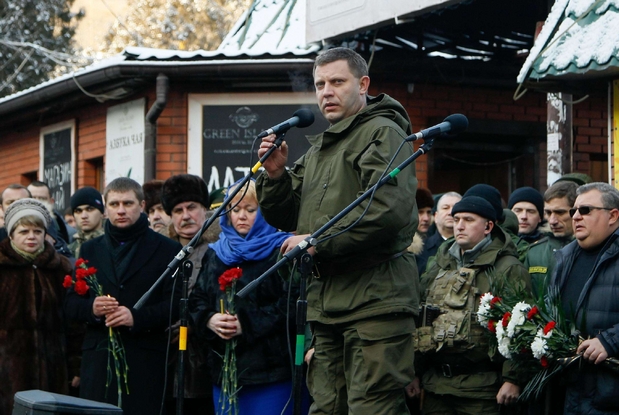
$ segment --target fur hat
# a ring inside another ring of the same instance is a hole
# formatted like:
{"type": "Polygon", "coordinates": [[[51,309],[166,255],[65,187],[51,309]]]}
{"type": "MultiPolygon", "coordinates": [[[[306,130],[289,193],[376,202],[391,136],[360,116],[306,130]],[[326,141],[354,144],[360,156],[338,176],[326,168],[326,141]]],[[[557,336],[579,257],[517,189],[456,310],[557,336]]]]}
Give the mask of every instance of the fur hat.
{"type": "Polygon", "coordinates": [[[47,231],[51,225],[51,216],[44,204],[37,200],[32,198],[23,198],[25,199],[20,199],[12,203],[7,209],[5,213],[5,227],[9,235],[12,232],[18,221],[25,216],[34,216],[40,218],[44,224],[47,231]]]}
{"type": "Polygon", "coordinates": [[[425,188],[418,188],[416,192],[415,198],[418,209],[427,208],[434,208],[434,200],[432,194],[430,190],[425,188]]]}
{"type": "Polygon", "coordinates": [[[104,205],[102,196],[99,191],[92,187],[85,187],[76,191],[71,197],[70,202],[71,208],[71,212],[75,211],[76,208],[82,205],[86,205],[94,207],[98,209],[102,213],[104,213],[104,205]]]}
{"type": "Polygon", "coordinates": [[[171,215],[172,209],[179,203],[191,201],[199,203],[208,209],[210,205],[209,198],[209,194],[207,186],[203,179],[197,176],[189,174],[179,174],[169,178],[164,182],[161,195],[161,202],[167,214],[171,215]]]}
{"type": "Polygon", "coordinates": [[[545,217],[544,216],[544,200],[542,194],[537,190],[531,187],[522,187],[513,191],[509,198],[508,207],[511,210],[515,204],[521,202],[528,202],[534,204],[541,218],[545,217]]]}
{"type": "Polygon", "coordinates": [[[162,203],[162,199],[161,194],[164,181],[160,180],[151,180],[151,181],[144,183],[142,187],[144,194],[145,205],[144,212],[147,214],[152,207],[158,204],[162,203]]]}
{"type": "Polygon", "coordinates": [[[478,215],[491,221],[496,222],[496,211],[492,205],[488,201],[481,197],[477,196],[465,196],[453,206],[451,214],[454,215],[458,213],[463,212],[473,213],[478,215]]]}

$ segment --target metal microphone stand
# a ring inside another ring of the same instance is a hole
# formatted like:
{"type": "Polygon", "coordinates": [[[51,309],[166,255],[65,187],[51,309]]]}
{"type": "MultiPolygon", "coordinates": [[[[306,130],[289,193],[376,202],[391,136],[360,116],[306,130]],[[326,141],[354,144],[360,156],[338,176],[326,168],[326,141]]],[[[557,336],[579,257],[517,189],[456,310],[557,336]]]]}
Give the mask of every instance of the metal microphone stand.
{"type": "MultiPolygon", "coordinates": [[[[307,253],[307,249],[318,244],[318,237],[334,225],[362,202],[373,194],[373,192],[381,187],[398,174],[420,156],[428,152],[432,147],[434,139],[428,138],[423,145],[409,157],[361,195],[319,229],[307,237],[294,248],[283,256],[279,261],[259,277],[245,286],[242,290],[237,293],[238,297],[243,298],[260,284],[262,280],[276,271],[286,263],[304,255],[311,256],[307,253]]],[[[294,366],[296,367],[294,387],[298,388],[294,392],[295,401],[294,408],[294,415],[300,415],[301,404],[300,400],[301,393],[300,382],[297,381],[298,366],[294,366]]],[[[297,328],[297,333],[296,358],[295,363],[299,362],[299,350],[301,350],[300,365],[303,361],[302,353],[304,346],[305,335],[300,336],[297,328]],[[303,343],[299,344],[299,340],[303,340],[303,343]]],[[[302,319],[305,321],[307,305],[306,299],[304,304],[297,308],[305,311],[302,319]]],[[[301,258],[301,266],[308,263],[301,258]]],[[[302,274],[301,281],[304,284],[305,279],[302,274]]],[[[299,315],[296,322],[300,322],[299,315]]]]}
{"type": "Polygon", "coordinates": [[[296,339],[295,360],[293,388],[294,403],[293,414],[301,414],[302,406],[303,365],[305,353],[305,332],[307,309],[307,295],[306,291],[307,279],[311,273],[313,265],[313,257],[306,252],[301,256],[299,265],[300,277],[299,297],[297,301],[296,314],[296,339]]]}
{"type": "Polygon", "coordinates": [[[187,346],[188,312],[189,279],[190,279],[193,269],[193,263],[188,259],[184,259],[182,266],[182,274],[183,278],[182,283],[182,296],[180,300],[180,308],[179,312],[180,316],[179,339],[177,374],[177,391],[176,414],[184,414],[184,387],[185,361],[187,346]]]}

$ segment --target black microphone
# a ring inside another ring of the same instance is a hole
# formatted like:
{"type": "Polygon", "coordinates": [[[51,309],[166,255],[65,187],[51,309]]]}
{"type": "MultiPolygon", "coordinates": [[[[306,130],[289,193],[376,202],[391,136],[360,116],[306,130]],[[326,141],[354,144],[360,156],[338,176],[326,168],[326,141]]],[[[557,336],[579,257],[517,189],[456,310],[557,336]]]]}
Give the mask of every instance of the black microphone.
{"type": "Polygon", "coordinates": [[[439,124],[408,136],[405,140],[408,141],[415,141],[419,139],[429,138],[444,133],[458,134],[466,130],[468,126],[468,121],[467,117],[461,114],[452,114],[446,118],[443,122],[439,124]]]}
{"type": "Polygon", "coordinates": [[[310,126],[314,121],[314,115],[312,111],[306,108],[301,108],[295,112],[291,118],[266,130],[262,131],[257,138],[263,138],[271,134],[276,134],[283,133],[294,127],[304,128],[310,126]]]}

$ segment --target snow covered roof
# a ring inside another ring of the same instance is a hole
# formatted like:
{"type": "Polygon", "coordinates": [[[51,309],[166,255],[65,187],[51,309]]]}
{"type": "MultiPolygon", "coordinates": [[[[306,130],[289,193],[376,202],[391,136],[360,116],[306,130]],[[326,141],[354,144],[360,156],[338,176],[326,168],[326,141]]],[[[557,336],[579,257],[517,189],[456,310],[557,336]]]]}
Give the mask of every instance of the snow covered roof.
{"type": "Polygon", "coordinates": [[[291,53],[295,55],[306,55],[318,52],[322,46],[318,43],[306,44],[306,0],[255,0],[247,11],[237,22],[222,42],[216,51],[230,57],[245,54],[249,56],[256,56],[268,54],[273,55],[279,55],[291,53]]]}
{"type": "Polygon", "coordinates": [[[619,0],[556,0],[530,53],[517,78],[518,83],[526,82],[527,78],[538,79],[550,76],[581,75],[601,75],[604,70],[619,71],[619,0]]]}
{"type": "Polygon", "coordinates": [[[240,18],[217,50],[213,51],[198,50],[193,51],[168,50],[137,47],[127,47],[121,54],[96,62],[89,66],[8,96],[0,98],[0,106],[7,102],[37,92],[54,85],[73,81],[77,84],[80,79],[87,75],[115,68],[143,66],[148,67],[155,66],[164,70],[166,66],[177,67],[231,65],[257,65],[307,63],[314,58],[309,56],[316,53],[322,47],[317,43],[305,45],[305,0],[255,0],[249,10],[240,18]]]}
{"type": "Polygon", "coordinates": [[[220,52],[214,51],[194,51],[190,52],[174,50],[168,50],[134,47],[128,47],[122,53],[100,61],[81,69],[41,83],[37,85],[10,95],[0,98],[0,115],[4,104],[35,94],[43,94],[34,101],[46,100],[52,96],[42,92],[54,88],[54,96],[62,95],[61,91],[64,87],[66,93],[75,88],[83,89],[101,82],[132,74],[136,76],[151,73],[156,77],[156,72],[164,71],[168,68],[175,71],[180,68],[186,68],[180,70],[191,71],[192,67],[206,69],[204,68],[231,67],[242,67],[250,65],[255,69],[258,65],[264,67],[300,64],[313,64],[313,59],[301,57],[291,58],[276,58],[252,59],[246,56],[239,59],[230,59],[220,52]]]}

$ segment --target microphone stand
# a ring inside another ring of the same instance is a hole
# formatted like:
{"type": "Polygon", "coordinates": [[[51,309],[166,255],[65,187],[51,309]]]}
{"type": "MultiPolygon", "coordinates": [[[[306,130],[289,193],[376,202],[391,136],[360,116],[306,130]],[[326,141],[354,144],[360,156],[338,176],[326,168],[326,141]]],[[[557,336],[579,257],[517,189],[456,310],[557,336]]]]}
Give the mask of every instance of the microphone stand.
{"type": "Polygon", "coordinates": [[[182,296],[180,302],[180,308],[179,312],[180,316],[179,341],[177,375],[177,391],[176,414],[184,414],[184,386],[185,364],[185,359],[187,348],[188,313],[188,293],[189,282],[193,269],[193,264],[189,259],[185,259],[182,264],[182,274],[183,278],[182,283],[182,296]]]}
{"type": "MultiPolygon", "coordinates": [[[[424,144],[416,151],[388,174],[367,190],[339,213],[316,231],[307,237],[289,252],[283,255],[281,259],[264,273],[253,281],[248,284],[235,295],[243,299],[246,296],[261,283],[263,279],[267,277],[280,268],[286,263],[295,259],[301,257],[301,267],[307,264],[306,256],[301,256],[302,255],[312,256],[307,253],[307,249],[314,246],[319,242],[317,238],[334,225],[362,202],[373,194],[373,192],[381,187],[398,174],[420,156],[428,152],[432,147],[434,138],[427,138],[424,144]]],[[[301,383],[297,381],[297,371],[301,372],[300,376],[302,379],[302,373],[299,367],[303,361],[305,336],[303,330],[303,335],[299,335],[299,328],[297,328],[297,338],[295,362],[295,381],[293,385],[296,388],[293,396],[295,397],[294,412],[295,415],[301,415],[300,409],[301,383]]],[[[297,306],[297,311],[303,311],[306,315],[307,305],[307,300],[302,303],[300,299],[297,306]]],[[[301,280],[304,287],[306,283],[305,278],[307,276],[302,274],[301,280]]],[[[297,317],[298,325],[301,320],[305,323],[305,315],[301,318],[297,317]]],[[[305,294],[303,289],[301,295],[304,296],[305,294]]]]}
{"type": "MultiPolygon", "coordinates": [[[[194,248],[200,240],[203,234],[211,225],[216,220],[222,215],[222,213],[239,192],[244,189],[245,185],[259,169],[267,158],[282,144],[286,132],[276,133],[276,140],[274,144],[252,168],[248,174],[244,177],[237,187],[233,190],[209,219],[205,221],[200,230],[178,253],[151,287],[134,305],[133,309],[139,309],[143,306],[159,284],[171,274],[174,279],[174,274],[177,270],[181,262],[185,260],[185,264],[189,263],[191,267],[188,272],[189,277],[194,266],[189,259],[185,259],[193,252],[194,248]]],[[[187,292],[184,291],[188,288],[183,281],[183,297],[180,301],[180,308],[181,312],[185,313],[185,321],[181,320],[181,325],[179,333],[179,350],[176,415],[183,415],[184,399],[184,362],[187,339],[187,292]]]]}
{"type": "Polygon", "coordinates": [[[299,298],[296,304],[296,339],[295,362],[293,384],[294,401],[293,414],[301,414],[302,406],[303,365],[305,352],[305,332],[307,309],[307,295],[306,291],[307,279],[311,272],[313,265],[313,258],[309,253],[304,252],[301,257],[299,266],[300,276],[299,298]]]}

